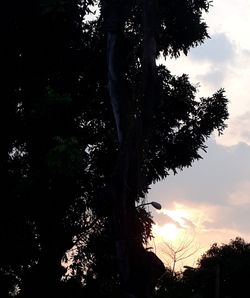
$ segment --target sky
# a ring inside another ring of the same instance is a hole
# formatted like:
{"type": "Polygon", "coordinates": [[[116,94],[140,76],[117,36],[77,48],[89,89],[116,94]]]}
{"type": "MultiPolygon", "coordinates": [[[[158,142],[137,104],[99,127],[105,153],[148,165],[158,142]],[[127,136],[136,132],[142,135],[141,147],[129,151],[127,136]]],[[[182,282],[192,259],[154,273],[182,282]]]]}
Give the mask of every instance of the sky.
{"type": "Polygon", "coordinates": [[[221,137],[214,133],[207,143],[207,153],[202,153],[203,159],[194,163],[192,167],[183,170],[176,175],[170,175],[164,180],[152,186],[147,198],[148,202],[157,200],[162,206],[162,210],[158,211],[149,206],[156,224],[153,230],[155,238],[152,245],[159,256],[166,259],[166,243],[177,247],[181,243],[188,243],[190,238],[192,243],[189,248],[190,252],[194,252],[191,257],[179,262],[179,270],[184,265],[195,266],[197,259],[215,243],[226,244],[236,237],[242,237],[245,241],[250,242],[250,39],[249,35],[250,21],[250,0],[214,0],[209,12],[203,16],[208,26],[208,31],[211,38],[206,40],[203,45],[191,50],[187,56],[183,55],[177,59],[169,59],[162,61],[176,76],[187,72],[192,83],[200,85],[198,97],[212,95],[217,89],[225,88],[225,94],[229,100],[229,115],[228,126],[221,137]]]}

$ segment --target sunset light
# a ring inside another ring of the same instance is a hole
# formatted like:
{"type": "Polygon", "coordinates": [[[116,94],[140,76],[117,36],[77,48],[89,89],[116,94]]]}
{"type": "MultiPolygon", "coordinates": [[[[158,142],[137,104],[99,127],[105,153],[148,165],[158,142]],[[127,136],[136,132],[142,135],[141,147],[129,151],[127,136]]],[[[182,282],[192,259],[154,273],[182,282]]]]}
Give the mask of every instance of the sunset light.
{"type": "Polygon", "coordinates": [[[165,241],[172,241],[176,240],[180,232],[180,229],[176,227],[176,225],[172,223],[168,223],[162,226],[156,225],[153,228],[153,232],[155,236],[156,237],[160,239],[164,242],[165,241]]]}
{"type": "Polygon", "coordinates": [[[159,213],[163,215],[161,222],[157,222],[153,227],[153,232],[155,239],[156,243],[167,242],[174,242],[176,243],[182,240],[184,234],[188,234],[192,235],[194,234],[194,230],[197,226],[199,215],[198,217],[197,211],[179,204],[175,204],[174,209],[163,209],[157,213],[159,213]],[[165,221],[163,220],[165,215],[165,221]]]}
{"type": "Polygon", "coordinates": [[[166,217],[166,220],[161,220],[161,223],[156,221],[156,225],[154,225],[153,230],[154,235],[157,239],[157,242],[163,242],[167,241],[174,242],[178,242],[178,238],[183,238],[183,234],[188,234],[193,235],[195,231],[194,231],[199,225],[199,219],[201,215],[197,213],[197,210],[190,208],[184,206],[176,203],[174,209],[163,209],[157,213],[159,213],[166,217]]]}

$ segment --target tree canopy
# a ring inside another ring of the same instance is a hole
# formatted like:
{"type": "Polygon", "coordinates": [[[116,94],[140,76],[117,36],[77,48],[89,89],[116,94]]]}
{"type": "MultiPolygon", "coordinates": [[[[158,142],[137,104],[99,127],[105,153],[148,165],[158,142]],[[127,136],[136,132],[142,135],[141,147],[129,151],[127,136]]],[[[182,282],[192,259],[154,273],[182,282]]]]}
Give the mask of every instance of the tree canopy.
{"type": "Polygon", "coordinates": [[[238,297],[247,295],[248,291],[248,284],[250,253],[250,244],[240,237],[236,237],[227,244],[220,244],[214,243],[210,248],[199,260],[197,268],[188,268],[184,273],[184,282],[190,286],[196,294],[198,294],[205,298],[208,297],[212,297],[217,294],[220,297],[238,297]]]}
{"type": "Polygon", "coordinates": [[[232,298],[248,296],[248,285],[250,248],[250,244],[240,237],[231,240],[226,244],[220,244],[214,243],[199,259],[196,267],[184,266],[184,272],[178,272],[173,277],[171,269],[167,268],[166,272],[157,285],[156,297],[159,298],[169,297],[167,298],[182,297],[192,298],[225,297],[232,297],[232,298]]]}
{"type": "MultiPolygon", "coordinates": [[[[119,158],[124,155],[124,148],[137,152],[130,161],[128,189],[132,190],[131,200],[139,202],[144,200],[150,185],[164,178],[171,173],[189,166],[200,157],[199,150],[205,148],[205,141],[215,129],[222,134],[228,114],[226,97],[222,89],[207,98],[196,99],[197,88],[189,80],[188,75],[173,76],[164,65],[147,66],[161,54],[177,57],[183,51],[186,55],[191,48],[200,44],[208,37],[207,27],[202,18],[202,12],[208,12],[210,1],[201,0],[159,1],[154,9],[155,16],[151,16],[147,1],[113,1],[47,0],[31,1],[6,1],[4,8],[3,60],[4,82],[2,91],[1,140],[2,213],[0,230],[2,243],[0,250],[1,297],[8,297],[9,291],[19,291],[20,297],[44,297],[52,294],[67,298],[67,291],[73,292],[84,291],[87,297],[119,297],[119,281],[117,274],[115,250],[112,188],[119,158]],[[118,47],[112,61],[117,65],[122,83],[122,123],[127,139],[122,150],[117,137],[116,119],[110,98],[110,79],[108,74],[106,37],[119,19],[118,47]],[[70,267],[77,285],[61,283],[60,278],[66,272],[60,264],[64,255],[72,246],[77,252],[70,267]],[[140,147],[136,149],[136,141],[145,130],[140,147]],[[93,19],[89,17],[99,7],[100,13],[93,19]],[[138,173],[132,170],[139,158],[138,173]],[[155,51],[147,50],[155,44],[155,51]],[[82,290],[77,286],[78,282],[84,286],[82,290]],[[141,123],[136,119],[144,119],[141,123]]],[[[145,244],[151,235],[152,217],[144,208],[133,208],[136,220],[133,227],[138,242],[145,244]]],[[[125,193],[117,185],[116,201],[118,192],[125,193]]]]}

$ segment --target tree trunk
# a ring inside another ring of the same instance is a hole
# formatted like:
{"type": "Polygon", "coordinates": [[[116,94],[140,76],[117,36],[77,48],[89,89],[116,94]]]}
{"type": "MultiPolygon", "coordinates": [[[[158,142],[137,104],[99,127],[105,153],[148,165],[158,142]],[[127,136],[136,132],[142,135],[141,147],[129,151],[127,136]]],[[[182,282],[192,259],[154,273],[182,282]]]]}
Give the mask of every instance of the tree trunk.
{"type": "Polygon", "coordinates": [[[142,63],[143,71],[144,100],[143,103],[143,127],[144,135],[149,134],[152,121],[153,110],[155,105],[156,99],[157,82],[156,77],[156,42],[155,35],[157,28],[157,22],[158,0],[143,0],[143,6],[144,16],[143,20],[144,24],[144,32],[143,55],[142,63]]]}
{"type": "Polygon", "coordinates": [[[161,261],[156,257],[149,256],[143,247],[138,231],[136,231],[136,212],[135,203],[140,192],[141,182],[141,169],[143,150],[143,141],[148,133],[151,122],[153,105],[155,94],[156,63],[155,62],[156,51],[155,32],[155,16],[156,8],[155,1],[149,0],[144,0],[144,39],[143,62],[144,100],[142,104],[142,116],[134,125],[133,130],[129,131],[124,122],[125,113],[124,108],[125,104],[123,94],[123,75],[121,71],[119,59],[121,60],[119,40],[119,34],[122,34],[123,27],[129,5],[124,5],[125,1],[118,1],[120,4],[114,4],[114,2],[106,1],[106,16],[104,13],[104,21],[106,25],[107,35],[107,59],[108,69],[109,91],[116,125],[118,141],[120,145],[120,150],[113,177],[111,188],[113,200],[113,222],[116,251],[117,265],[121,284],[125,298],[150,298],[154,287],[156,270],[162,271],[164,267],[161,261]]]}

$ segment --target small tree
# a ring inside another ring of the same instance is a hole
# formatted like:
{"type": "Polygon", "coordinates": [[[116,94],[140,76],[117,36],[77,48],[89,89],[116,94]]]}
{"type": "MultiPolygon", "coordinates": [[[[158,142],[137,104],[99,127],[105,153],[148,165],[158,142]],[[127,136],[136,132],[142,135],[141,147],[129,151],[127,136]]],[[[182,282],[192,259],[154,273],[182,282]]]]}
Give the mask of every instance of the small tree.
{"type": "Polygon", "coordinates": [[[183,236],[178,238],[176,241],[164,241],[160,246],[163,257],[162,257],[166,262],[171,269],[172,274],[175,275],[176,268],[176,264],[185,260],[186,260],[192,256],[194,256],[199,250],[200,249],[198,244],[196,241],[194,236],[191,236],[187,234],[183,234],[183,236]]]}

